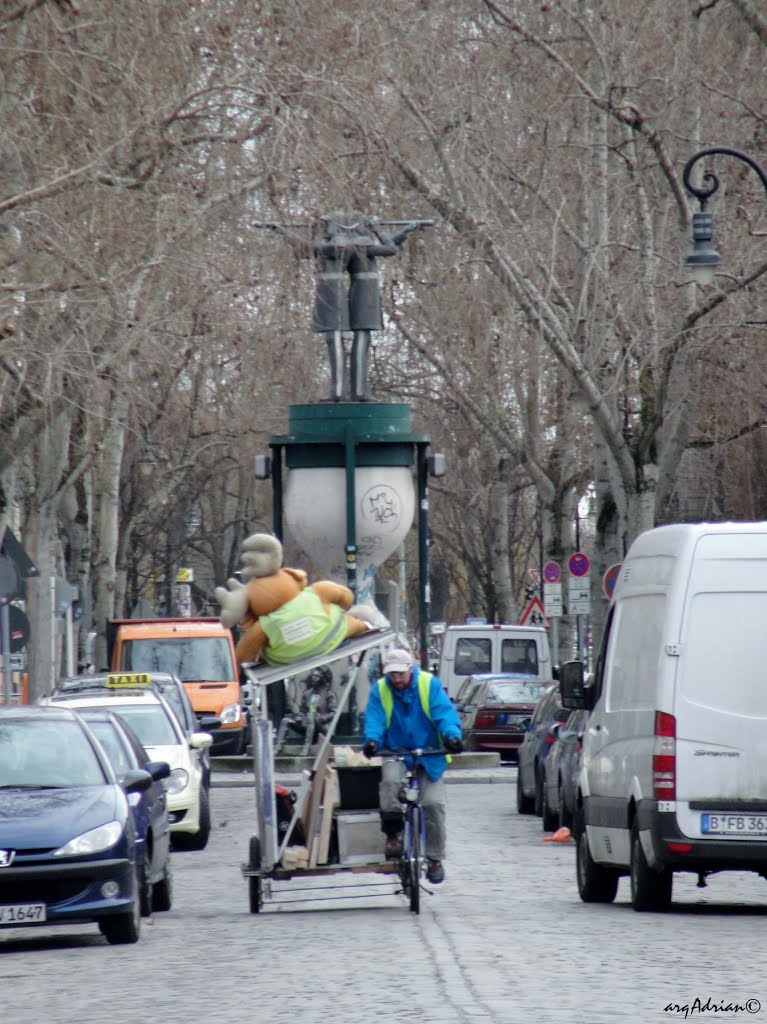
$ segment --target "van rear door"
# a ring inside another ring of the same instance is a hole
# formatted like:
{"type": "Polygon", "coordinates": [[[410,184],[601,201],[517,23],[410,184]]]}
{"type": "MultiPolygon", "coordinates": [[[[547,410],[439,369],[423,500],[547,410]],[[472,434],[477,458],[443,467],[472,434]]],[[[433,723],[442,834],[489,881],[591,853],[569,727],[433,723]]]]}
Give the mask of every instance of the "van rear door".
{"type": "Polygon", "coordinates": [[[674,705],[676,722],[677,822],[684,835],[702,838],[767,839],[767,758],[763,755],[767,727],[767,679],[764,636],[767,625],[767,537],[763,534],[719,534],[700,537],[693,559],[681,627],[674,705]]]}

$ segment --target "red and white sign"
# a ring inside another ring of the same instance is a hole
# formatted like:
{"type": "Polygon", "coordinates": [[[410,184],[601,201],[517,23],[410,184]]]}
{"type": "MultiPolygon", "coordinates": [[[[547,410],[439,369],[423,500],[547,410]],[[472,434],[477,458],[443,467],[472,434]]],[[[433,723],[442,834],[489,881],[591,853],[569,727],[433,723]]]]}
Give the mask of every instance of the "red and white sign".
{"type": "Polygon", "coordinates": [[[524,625],[539,626],[548,629],[550,624],[545,614],[544,607],[539,597],[535,596],[529,601],[520,618],[520,625],[524,625]]]}
{"type": "Polygon", "coordinates": [[[575,552],[568,558],[568,568],[570,573],[576,577],[582,577],[588,575],[590,566],[588,557],[583,552],[575,552]]]}
{"type": "Polygon", "coordinates": [[[547,583],[556,583],[560,581],[561,575],[561,570],[559,564],[553,561],[549,561],[544,567],[543,572],[544,578],[547,583]]]}
{"type": "Polygon", "coordinates": [[[605,572],[602,579],[603,591],[608,600],[612,600],[613,592],[623,563],[617,563],[610,566],[605,572]]]}

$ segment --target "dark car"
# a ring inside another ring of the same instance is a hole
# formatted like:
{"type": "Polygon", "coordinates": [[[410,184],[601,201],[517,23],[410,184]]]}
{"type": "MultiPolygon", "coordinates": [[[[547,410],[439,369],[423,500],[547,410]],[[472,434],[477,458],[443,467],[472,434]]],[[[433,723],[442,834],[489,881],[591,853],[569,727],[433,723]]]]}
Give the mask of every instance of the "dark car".
{"type": "Polygon", "coordinates": [[[129,771],[142,768],[152,776],[153,784],[146,791],[129,795],[129,801],[136,829],[138,877],[142,916],[148,916],[153,911],[166,911],[172,908],[172,882],[170,848],[170,830],[166,787],[162,781],[170,776],[170,767],[167,762],[153,762],[133,731],[122,718],[106,709],[82,709],[79,713],[89,726],[105,750],[121,783],[129,771]]]}
{"type": "Polygon", "coordinates": [[[528,730],[518,751],[517,796],[517,809],[519,813],[541,815],[543,802],[544,762],[555,740],[550,728],[555,722],[564,723],[571,712],[562,708],[559,685],[555,684],[537,705],[528,730]]]}
{"type": "Polygon", "coordinates": [[[552,685],[508,674],[479,674],[467,678],[456,698],[455,705],[460,715],[465,749],[469,751],[489,750],[498,752],[503,760],[515,759],[524,737],[537,703],[552,685]]]}
{"type": "Polygon", "coordinates": [[[550,727],[555,738],[550,751],[544,762],[544,783],[542,803],[542,825],[544,831],[552,831],[558,827],[572,827],[572,823],[575,804],[575,791],[583,734],[589,715],[589,711],[573,710],[564,724],[555,723],[550,727]]]}
{"type": "MultiPolygon", "coordinates": [[[[151,687],[161,693],[173,711],[187,739],[195,732],[216,730],[221,721],[215,716],[197,716],[193,709],[187,692],[180,678],[171,673],[160,672],[144,673],[122,673],[100,672],[83,674],[60,679],[54,690],[54,697],[69,696],[80,696],[89,692],[115,691],[108,683],[117,678],[122,679],[121,692],[129,692],[131,678],[141,679],[142,690],[148,683],[151,687]]],[[[203,774],[203,786],[208,791],[210,787],[210,749],[194,750],[203,774]]]]}
{"type": "Polygon", "coordinates": [[[26,706],[0,709],[0,928],[95,922],[110,944],[136,943],[140,935],[141,914],[137,875],[135,826],[128,798],[151,787],[152,778],[146,771],[131,768],[120,783],[105,752],[83,719],[69,708],[26,706]]]}

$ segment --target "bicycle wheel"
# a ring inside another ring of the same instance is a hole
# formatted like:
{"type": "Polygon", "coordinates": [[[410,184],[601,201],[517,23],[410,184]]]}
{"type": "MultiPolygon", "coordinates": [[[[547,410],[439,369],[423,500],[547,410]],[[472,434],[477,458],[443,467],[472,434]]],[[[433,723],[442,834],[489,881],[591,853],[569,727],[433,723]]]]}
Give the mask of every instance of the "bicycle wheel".
{"type": "Polygon", "coordinates": [[[420,911],[421,844],[422,816],[421,807],[416,804],[412,807],[410,816],[409,855],[409,902],[410,910],[418,915],[420,911]]]}

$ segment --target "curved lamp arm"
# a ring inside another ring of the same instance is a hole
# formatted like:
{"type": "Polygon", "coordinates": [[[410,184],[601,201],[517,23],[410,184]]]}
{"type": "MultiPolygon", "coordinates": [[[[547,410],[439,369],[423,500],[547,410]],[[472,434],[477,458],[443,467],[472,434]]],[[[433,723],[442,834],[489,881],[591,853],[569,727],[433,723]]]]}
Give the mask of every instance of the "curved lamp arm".
{"type": "Polygon", "coordinates": [[[712,172],[708,171],[703,174],[703,181],[709,183],[707,187],[696,188],[691,182],[691,173],[694,166],[699,160],[709,155],[724,155],[731,156],[742,161],[752,168],[758,175],[767,193],[767,174],[760,164],[744,152],[734,148],[726,147],[707,147],[694,154],[687,162],[683,172],[683,183],[687,191],[699,200],[701,209],[705,209],[706,202],[716,191],[719,186],[719,178],[712,172]]]}
{"type": "Polygon", "coordinates": [[[702,285],[709,284],[713,281],[715,271],[721,262],[721,258],[713,246],[713,218],[711,214],[704,212],[708,199],[715,193],[719,186],[719,179],[712,171],[706,171],[703,175],[703,183],[701,187],[694,186],[691,181],[692,170],[697,162],[707,156],[716,155],[730,156],[742,161],[755,171],[767,191],[767,173],[758,162],[740,150],[728,147],[707,147],[694,154],[686,163],[683,173],[684,188],[700,202],[700,211],[693,214],[693,248],[688,254],[685,260],[685,266],[692,274],[697,283],[702,285]]]}

